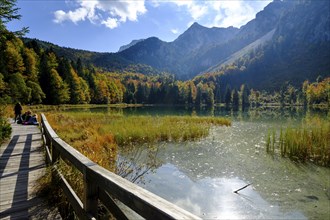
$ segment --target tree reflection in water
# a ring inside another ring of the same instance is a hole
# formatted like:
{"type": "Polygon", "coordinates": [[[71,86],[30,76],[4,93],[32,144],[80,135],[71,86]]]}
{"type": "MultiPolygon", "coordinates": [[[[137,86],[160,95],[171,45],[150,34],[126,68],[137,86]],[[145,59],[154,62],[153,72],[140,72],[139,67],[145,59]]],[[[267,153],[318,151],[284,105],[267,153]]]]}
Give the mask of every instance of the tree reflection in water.
{"type": "Polygon", "coordinates": [[[145,184],[144,175],[150,172],[153,172],[162,165],[162,163],[157,156],[159,148],[163,145],[156,146],[146,145],[131,145],[127,146],[121,148],[117,159],[116,166],[116,171],[115,169],[116,174],[134,183],[145,184]]]}

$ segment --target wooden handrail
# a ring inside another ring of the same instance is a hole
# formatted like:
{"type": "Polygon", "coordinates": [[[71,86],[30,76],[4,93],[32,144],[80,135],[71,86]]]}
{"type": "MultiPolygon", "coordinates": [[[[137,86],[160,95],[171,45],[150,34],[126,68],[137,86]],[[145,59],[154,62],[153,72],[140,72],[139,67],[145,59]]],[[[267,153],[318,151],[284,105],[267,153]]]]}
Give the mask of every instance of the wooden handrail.
{"type": "Polygon", "coordinates": [[[68,200],[69,200],[77,215],[81,219],[96,219],[97,215],[97,211],[98,201],[101,201],[105,207],[112,211],[112,214],[121,219],[125,216],[124,211],[120,212],[120,206],[114,207],[116,204],[112,198],[115,198],[141,216],[146,219],[200,219],[200,218],[185,210],[150,192],[111,172],[93,162],[61,139],[50,126],[44,114],[41,114],[41,128],[46,150],[46,159],[56,172],[55,177],[60,179],[59,184],[62,188],[68,200]],[[60,158],[68,162],[83,174],[84,188],[84,198],[82,202],[67,181],[57,168],[57,163],[60,158]]]}

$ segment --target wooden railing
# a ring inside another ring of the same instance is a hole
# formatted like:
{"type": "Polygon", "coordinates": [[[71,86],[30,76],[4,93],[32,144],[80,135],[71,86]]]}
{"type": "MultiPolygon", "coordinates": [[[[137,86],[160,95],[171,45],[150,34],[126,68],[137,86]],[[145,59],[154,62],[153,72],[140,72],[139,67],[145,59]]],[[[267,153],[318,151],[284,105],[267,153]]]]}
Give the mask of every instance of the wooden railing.
{"type": "Polygon", "coordinates": [[[53,167],[54,175],[63,191],[79,219],[97,219],[98,202],[101,202],[111,213],[116,219],[129,219],[127,212],[121,207],[128,207],[140,216],[146,219],[200,219],[200,218],[156,195],[103,168],[87,158],[60,138],[58,136],[50,126],[44,114],[41,114],[41,129],[46,151],[46,160],[49,165],[53,167]],[[82,202],[80,199],[67,181],[57,167],[57,163],[61,157],[64,162],[68,162],[73,166],[80,171],[83,176],[84,194],[82,202]]]}

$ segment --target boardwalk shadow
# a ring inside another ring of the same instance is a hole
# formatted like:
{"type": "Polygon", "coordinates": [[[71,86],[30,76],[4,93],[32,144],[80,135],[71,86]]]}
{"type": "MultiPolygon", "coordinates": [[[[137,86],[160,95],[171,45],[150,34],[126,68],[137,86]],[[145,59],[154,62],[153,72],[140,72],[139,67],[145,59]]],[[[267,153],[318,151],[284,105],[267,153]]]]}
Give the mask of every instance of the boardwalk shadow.
{"type": "Polygon", "coordinates": [[[4,151],[2,155],[0,157],[0,178],[2,178],[3,173],[9,160],[16,145],[19,137],[19,135],[14,135],[16,136],[13,136],[7,147],[4,151]]]}
{"type": "MultiPolygon", "coordinates": [[[[28,196],[29,174],[30,170],[29,169],[30,157],[32,142],[32,134],[27,134],[26,139],[23,150],[22,155],[19,162],[19,168],[17,173],[17,177],[12,202],[12,207],[0,213],[0,218],[2,218],[10,216],[11,219],[28,219],[29,215],[29,208],[31,204],[28,200],[28,196]]],[[[3,154],[0,158],[1,167],[0,172],[0,178],[5,178],[4,171],[12,153],[17,143],[19,135],[15,135],[12,139],[5,150],[3,154]]],[[[8,198],[9,200],[12,198],[8,198]]]]}

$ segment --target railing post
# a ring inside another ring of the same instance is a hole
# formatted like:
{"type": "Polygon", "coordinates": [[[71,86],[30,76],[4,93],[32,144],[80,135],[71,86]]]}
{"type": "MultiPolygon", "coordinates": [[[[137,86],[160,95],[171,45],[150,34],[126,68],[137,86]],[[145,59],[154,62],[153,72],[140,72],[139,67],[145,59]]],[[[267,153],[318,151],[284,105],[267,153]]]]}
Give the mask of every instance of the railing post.
{"type": "Polygon", "coordinates": [[[44,132],[45,140],[46,141],[45,145],[49,147],[50,149],[51,147],[51,142],[50,138],[47,134],[45,130],[45,128],[43,128],[44,132]]]}
{"type": "Polygon", "coordinates": [[[54,165],[59,159],[60,155],[56,148],[55,149],[54,143],[54,139],[52,139],[51,143],[51,147],[52,161],[52,165],[54,165]]]}
{"type": "Polygon", "coordinates": [[[88,174],[88,167],[87,169],[84,173],[84,207],[85,211],[95,218],[97,218],[98,200],[98,188],[96,184],[91,180],[89,175],[88,174]]]}
{"type": "Polygon", "coordinates": [[[59,160],[60,159],[60,155],[58,151],[56,149],[54,144],[54,140],[55,139],[51,138],[50,144],[52,159],[51,165],[53,169],[56,168],[54,169],[56,170],[52,170],[52,184],[53,184],[57,185],[59,180],[58,172],[57,171],[56,164],[59,160]]]}
{"type": "MultiPolygon", "coordinates": [[[[42,117],[41,116],[41,121],[40,125],[42,137],[45,148],[47,148],[47,146],[49,150],[49,144],[48,146],[47,144],[47,139],[45,131],[44,122],[42,117]]],[[[49,165],[50,163],[49,159],[47,155],[47,149],[46,152],[46,164],[49,165]]]]}
{"type": "Polygon", "coordinates": [[[47,129],[46,128],[45,122],[47,122],[47,120],[43,114],[41,114],[41,129],[43,140],[45,146],[46,154],[46,161],[47,165],[53,165],[53,163],[51,155],[51,137],[48,133],[47,129]]]}

